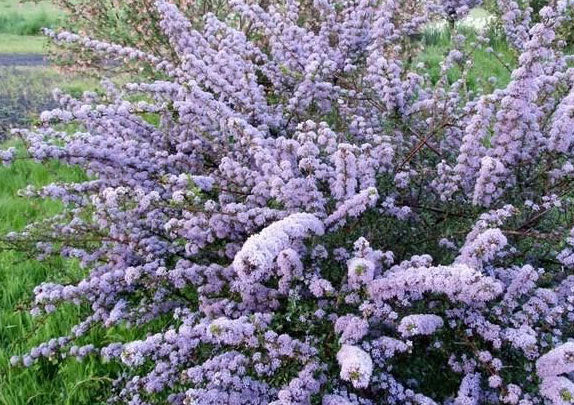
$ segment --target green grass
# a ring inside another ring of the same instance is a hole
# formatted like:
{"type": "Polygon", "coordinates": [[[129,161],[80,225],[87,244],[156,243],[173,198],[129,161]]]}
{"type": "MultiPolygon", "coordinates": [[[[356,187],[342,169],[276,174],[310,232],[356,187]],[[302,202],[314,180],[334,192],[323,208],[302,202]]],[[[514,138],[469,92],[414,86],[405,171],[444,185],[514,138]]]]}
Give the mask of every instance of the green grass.
{"type": "MultiPolygon", "coordinates": [[[[516,67],[518,55],[506,42],[500,33],[496,33],[494,29],[487,23],[491,15],[483,8],[474,8],[463,21],[457,24],[457,32],[462,34],[471,42],[476,39],[477,30],[481,30],[491,40],[490,45],[494,52],[490,54],[483,49],[473,51],[472,58],[473,64],[467,76],[467,88],[472,91],[489,92],[496,88],[504,88],[510,82],[511,70],[516,67]],[[493,82],[488,80],[493,77],[493,82]]],[[[427,73],[433,82],[438,81],[440,74],[440,65],[447,54],[452,48],[451,34],[445,21],[429,24],[422,37],[421,44],[423,48],[414,63],[423,63],[424,69],[419,73],[427,73]]],[[[460,78],[460,71],[457,67],[448,71],[448,78],[451,83],[460,78]]],[[[464,52],[470,52],[471,46],[467,45],[464,52]]]]}
{"type": "Polygon", "coordinates": [[[17,0],[0,0],[0,33],[6,33],[20,35],[38,35],[43,27],[56,27],[65,15],[49,1],[31,2],[21,2],[17,0]]]}
{"type": "Polygon", "coordinates": [[[41,36],[41,29],[47,27],[52,28],[57,27],[63,20],[65,14],[49,1],[32,2],[32,1],[21,2],[18,0],[0,0],[0,53],[43,53],[47,41],[45,37],[41,36]]]}
{"type": "MultiPolygon", "coordinates": [[[[21,254],[12,252],[0,252],[0,405],[49,404],[92,404],[103,403],[103,398],[109,386],[109,376],[116,374],[119,366],[103,364],[95,359],[88,359],[81,363],[71,359],[60,365],[46,360],[28,369],[10,368],[7,363],[12,355],[23,353],[51,338],[67,335],[85,309],[69,306],[59,310],[51,317],[34,319],[27,313],[34,287],[45,281],[72,281],[81,277],[82,272],[75,263],[59,259],[44,263],[28,259],[21,254]]],[[[25,125],[33,120],[50,99],[52,89],[58,87],[77,96],[86,90],[95,90],[98,86],[97,80],[77,76],[63,75],[54,68],[36,67],[0,68],[0,133],[2,128],[2,118],[14,124],[18,123],[25,125]]],[[[9,167],[0,167],[0,236],[10,231],[22,229],[26,224],[55,214],[61,210],[61,205],[54,201],[32,201],[18,197],[17,192],[29,184],[40,186],[56,181],[80,181],[86,177],[80,169],[62,166],[56,162],[44,165],[22,160],[9,167]]],[[[116,331],[94,331],[92,335],[93,341],[110,342],[119,340],[116,331]]],[[[22,47],[22,43],[14,34],[12,44],[22,47]]],[[[7,49],[3,39],[8,36],[2,35],[0,39],[1,49],[7,49]]],[[[11,145],[0,145],[3,149],[11,145]]]]}
{"type": "MultiPolygon", "coordinates": [[[[81,405],[104,404],[111,387],[111,379],[123,370],[116,364],[106,364],[94,357],[79,362],[73,358],[56,361],[43,359],[28,369],[9,367],[9,360],[12,355],[24,353],[41,343],[55,337],[68,335],[72,326],[90,312],[88,308],[69,305],[62,307],[49,316],[33,318],[28,313],[34,287],[45,281],[66,283],[77,282],[86,273],[74,261],[51,258],[48,262],[40,262],[15,252],[0,252],[0,365],[0,405],[81,405]]],[[[41,165],[27,160],[19,160],[10,167],[0,167],[0,235],[12,230],[21,230],[27,224],[55,214],[61,211],[62,205],[55,201],[31,200],[18,197],[18,191],[28,185],[40,186],[55,182],[78,182],[86,179],[84,172],[78,168],[65,166],[56,162],[41,165]]],[[[163,321],[159,320],[144,330],[125,329],[121,327],[105,330],[96,327],[82,340],[81,344],[94,343],[103,346],[116,341],[129,341],[142,338],[145,331],[161,330],[163,321]]],[[[11,141],[0,148],[15,145],[22,149],[18,142],[11,141]]]]}
{"type": "MultiPolygon", "coordinates": [[[[84,273],[75,262],[52,258],[49,262],[39,262],[14,252],[0,252],[0,405],[49,404],[67,405],[102,404],[110,388],[110,377],[115,375],[121,370],[117,364],[104,364],[100,361],[92,358],[80,363],[73,358],[59,363],[43,360],[29,369],[10,368],[8,364],[11,356],[27,352],[33,347],[52,338],[67,335],[72,327],[88,312],[87,308],[64,306],[51,316],[34,319],[28,313],[34,287],[45,281],[69,283],[79,281],[84,273]]],[[[58,163],[40,164],[23,159],[8,167],[0,167],[0,237],[13,230],[21,230],[25,225],[60,212],[62,205],[55,201],[28,200],[18,196],[18,191],[29,185],[40,186],[56,182],[76,182],[86,179],[84,172],[78,168],[68,167],[58,163]]],[[[0,118],[11,108],[11,113],[24,126],[34,122],[46,99],[55,87],[75,96],[80,96],[83,91],[100,89],[98,80],[79,75],[61,74],[56,68],[0,68],[0,118]]],[[[145,331],[128,330],[117,328],[112,330],[94,329],[86,339],[86,343],[96,343],[101,344],[138,339],[145,331]]],[[[21,150],[22,146],[19,142],[11,141],[0,145],[0,150],[15,145],[21,150]]],[[[0,137],[2,124],[0,120],[0,137]]]]}
{"type": "Polygon", "coordinates": [[[47,38],[39,36],[21,35],[0,33],[0,53],[43,53],[44,50],[48,41],[47,38]]]}
{"type": "MultiPolygon", "coordinates": [[[[0,405],[81,405],[104,404],[111,386],[111,378],[123,370],[116,364],[106,364],[94,357],[80,362],[72,358],[58,361],[42,360],[29,368],[13,368],[8,365],[11,356],[28,352],[32,348],[52,338],[69,334],[71,328],[89,312],[89,308],[64,305],[53,314],[36,318],[31,317],[28,312],[34,287],[44,281],[66,283],[78,282],[86,273],[74,261],[57,258],[42,263],[21,253],[4,251],[0,254],[0,405]]],[[[62,208],[61,203],[50,200],[32,200],[19,197],[17,191],[29,185],[40,186],[56,182],[78,182],[86,179],[84,172],[76,167],[68,167],[56,162],[41,165],[22,158],[10,167],[0,167],[0,234],[22,229],[31,222],[57,214],[62,208]]],[[[79,344],[96,343],[101,346],[118,341],[129,341],[143,337],[144,331],[118,327],[108,330],[94,328],[79,344]]],[[[1,149],[15,145],[22,151],[22,145],[14,140],[0,145],[1,149]]],[[[158,321],[146,330],[160,329],[162,321],[158,321]]]]}
{"type": "MultiPolygon", "coordinates": [[[[105,375],[106,368],[91,359],[82,364],[74,361],[69,361],[62,367],[46,362],[26,370],[14,369],[8,366],[10,356],[24,352],[50,338],[68,334],[70,327],[79,319],[81,308],[65,308],[48,319],[32,319],[27,312],[33,288],[45,280],[59,280],[79,276],[79,268],[74,263],[58,260],[47,263],[40,263],[13,252],[0,252],[0,405],[36,404],[79,404],[96,403],[102,392],[100,386],[104,381],[98,374],[105,375]]],[[[8,231],[21,229],[30,222],[53,215],[61,209],[61,205],[53,201],[35,201],[25,200],[17,196],[17,191],[29,184],[38,186],[57,181],[79,181],[85,177],[80,170],[63,166],[56,163],[42,165],[20,160],[10,168],[0,168],[0,234],[4,235],[8,231]]],[[[93,87],[93,83],[80,78],[65,78],[52,68],[19,68],[0,68],[0,133],[4,123],[24,123],[32,119],[50,98],[51,89],[59,84],[67,90],[74,92],[93,87]]],[[[0,53],[42,53],[46,41],[43,37],[23,36],[17,34],[32,34],[55,21],[58,13],[46,3],[20,5],[13,1],[0,0],[0,53]]]]}
{"type": "MultiPolygon", "coordinates": [[[[57,260],[47,263],[41,263],[34,260],[27,260],[23,255],[10,252],[1,252],[0,257],[0,283],[2,290],[0,297],[0,405],[38,404],[79,404],[96,403],[99,390],[95,390],[103,381],[97,374],[106,368],[92,360],[82,363],[67,361],[61,369],[47,361],[24,370],[7,367],[11,355],[23,352],[49,338],[65,335],[80,315],[80,308],[68,307],[46,319],[32,319],[26,309],[29,304],[33,288],[40,282],[48,280],[59,280],[78,276],[80,270],[74,263],[57,260]]],[[[25,200],[17,196],[17,191],[29,184],[40,186],[56,181],[79,181],[86,178],[80,169],[61,166],[58,162],[42,165],[26,161],[20,161],[8,168],[0,168],[0,233],[22,228],[29,222],[55,214],[61,209],[61,205],[53,201],[37,201],[25,200]]]]}
{"type": "MultiPolygon", "coordinates": [[[[484,90],[489,91],[495,88],[503,88],[510,82],[510,72],[508,68],[512,69],[516,66],[517,57],[515,53],[504,41],[492,34],[490,45],[495,54],[488,53],[483,49],[474,50],[473,55],[473,65],[468,75],[467,85],[469,90],[484,90]],[[488,83],[491,77],[495,78],[495,83],[488,83]]],[[[440,76],[440,65],[451,48],[450,32],[446,29],[429,29],[423,34],[422,43],[423,48],[414,63],[423,63],[425,67],[423,73],[428,73],[432,81],[436,82],[440,76]]],[[[455,68],[448,71],[448,78],[451,83],[460,78],[460,70],[455,68]]],[[[460,28],[460,32],[471,40],[476,36],[475,32],[471,29],[460,28]]],[[[468,45],[466,51],[471,50],[468,45]]]]}

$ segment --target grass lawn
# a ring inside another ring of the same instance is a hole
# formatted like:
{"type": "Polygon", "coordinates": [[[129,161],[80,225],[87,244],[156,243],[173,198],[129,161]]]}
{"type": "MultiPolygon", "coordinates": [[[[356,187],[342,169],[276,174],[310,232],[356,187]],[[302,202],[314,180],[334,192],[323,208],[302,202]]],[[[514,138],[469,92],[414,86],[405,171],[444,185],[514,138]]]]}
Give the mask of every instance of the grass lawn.
{"type": "MultiPolygon", "coordinates": [[[[490,90],[494,87],[499,88],[505,87],[510,81],[510,70],[516,66],[517,58],[515,51],[510,48],[504,41],[495,38],[490,43],[495,55],[487,53],[485,50],[476,50],[473,54],[473,65],[468,75],[468,80],[467,85],[470,90],[475,90],[480,88],[490,90]],[[488,82],[491,77],[495,79],[494,83],[488,82]]],[[[432,81],[437,81],[440,75],[440,64],[451,48],[451,40],[448,31],[441,29],[431,29],[425,32],[422,42],[423,50],[417,57],[416,62],[423,62],[432,81]]],[[[460,77],[460,73],[457,68],[449,70],[448,74],[449,80],[452,82],[460,77]]],[[[468,39],[472,39],[475,35],[472,28],[460,29],[468,39]]]]}
{"type": "Polygon", "coordinates": [[[65,15],[49,1],[32,2],[32,1],[23,2],[16,0],[0,0],[0,33],[7,33],[21,35],[38,35],[43,27],[53,27],[57,25],[65,15]]]}
{"type": "Polygon", "coordinates": [[[65,16],[63,12],[56,7],[49,1],[41,1],[37,2],[29,1],[22,2],[18,0],[0,0],[0,53],[42,53],[47,42],[46,38],[41,35],[41,29],[47,27],[57,27],[65,16]]]}
{"type": "Polygon", "coordinates": [[[43,53],[47,43],[47,39],[41,36],[23,35],[0,33],[0,53],[43,53]]]}
{"type": "MultiPolygon", "coordinates": [[[[41,319],[33,320],[28,314],[26,308],[29,304],[33,288],[42,281],[67,278],[72,277],[79,272],[78,267],[70,262],[59,261],[44,264],[33,260],[28,260],[20,254],[4,252],[0,254],[0,283],[2,291],[0,295],[0,374],[0,405],[39,404],[82,404],[95,403],[96,397],[92,395],[94,388],[102,382],[96,376],[95,367],[89,360],[84,364],[70,362],[69,366],[59,369],[47,362],[26,370],[15,369],[8,367],[9,357],[15,353],[20,353],[49,338],[66,334],[79,315],[79,308],[67,308],[46,320],[41,319]]],[[[21,229],[29,222],[57,213],[61,207],[56,201],[33,201],[25,200],[17,196],[17,191],[28,184],[41,185],[56,181],[79,181],[85,176],[79,169],[64,167],[58,164],[41,165],[25,161],[21,161],[8,168],[0,168],[0,233],[4,234],[10,230],[21,229]]]]}
{"type": "MultiPolygon", "coordinates": [[[[24,352],[50,338],[65,335],[79,319],[82,309],[74,307],[65,308],[49,318],[32,319],[28,312],[28,308],[34,287],[45,280],[68,281],[80,277],[81,270],[74,262],[59,260],[42,263],[14,252],[0,252],[0,405],[49,404],[93,404],[102,403],[103,385],[109,382],[107,376],[116,366],[104,365],[94,360],[87,360],[83,363],[72,360],[60,367],[50,362],[44,362],[29,369],[15,369],[8,366],[10,356],[24,352]]],[[[62,75],[57,69],[50,67],[0,67],[0,138],[10,125],[30,125],[41,110],[50,107],[52,88],[59,87],[68,92],[78,95],[84,90],[95,89],[98,84],[97,80],[78,76],[62,75]]],[[[0,167],[0,235],[23,228],[28,223],[53,215],[61,209],[61,205],[53,201],[30,201],[17,196],[17,192],[29,184],[38,186],[57,181],[79,181],[84,178],[83,172],[76,168],[68,168],[56,163],[43,165],[27,161],[19,161],[10,168],[0,167]]],[[[63,14],[48,2],[21,4],[14,0],[0,0],[0,53],[43,53],[47,42],[45,38],[37,35],[42,27],[56,26],[63,14]]],[[[112,341],[118,340],[111,331],[106,333],[110,336],[97,338],[112,341]]],[[[0,145],[2,149],[10,145],[0,145]]]]}
{"type": "MultiPolygon", "coordinates": [[[[73,325],[79,321],[88,309],[71,305],[62,307],[48,317],[32,318],[28,312],[34,287],[45,281],[68,283],[80,280],[85,272],[73,261],[58,259],[42,262],[15,252],[0,252],[0,405],[85,405],[104,404],[110,388],[110,377],[121,371],[120,366],[113,364],[105,364],[93,357],[80,362],[74,359],[63,360],[61,364],[44,360],[27,369],[9,367],[9,360],[12,355],[23,353],[51,338],[67,335],[73,325]]],[[[20,230],[27,224],[58,213],[62,208],[61,204],[52,200],[42,201],[24,199],[18,196],[18,191],[28,185],[40,186],[55,182],[77,182],[86,179],[84,172],[77,168],[64,166],[56,162],[41,165],[27,160],[20,160],[10,167],[0,167],[0,236],[12,230],[20,230]]],[[[141,338],[144,332],[119,328],[107,330],[96,328],[85,338],[85,343],[96,342],[103,344],[141,338]]],[[[21,146],[17,141],[9,141],[0,147],[21,146]]]]}

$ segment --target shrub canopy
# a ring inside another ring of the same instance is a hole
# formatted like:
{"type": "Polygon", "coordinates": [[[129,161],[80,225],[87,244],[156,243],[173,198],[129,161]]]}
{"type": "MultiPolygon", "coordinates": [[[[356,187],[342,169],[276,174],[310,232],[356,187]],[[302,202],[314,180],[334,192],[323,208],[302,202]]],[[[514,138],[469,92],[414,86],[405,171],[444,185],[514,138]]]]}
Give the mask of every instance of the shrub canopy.
{"type": "MultiPolygon", "coordinates": [[[[469,91],[465,80],[476,51],[489,47],[487,37],[453,32],[453,49],[445,56],[437,82],[414,59],[420,45],[418,35],[436,15],[455,20],[465,15],[476,2],[367,0],[257,3],[233,0],[224,18],[207,12],[200,26],[192,25],[172,3],[157,1],[158,22],[178,60],[65,32],[49,34],[58,42],[79,44],[106,57],[144,61],[155,67],[162,80],[115,86],[105,81],[106,95],[86,93],[79,99],[56,92],[60,108],[43,113],[40,128],[14,131],[25,141],[31,159],[56,159],[86,168],[90,181],[25,190],[26,196],[61,199],[68,208],[60,215],[5,238],[5,247],[33,250],[44,259],[54,254],[77,259],[87,269],[85,278],[69,284],[44,283],[36,288],[33,313],[53,312],[64,302],[86,306],[87,315],[68,335],[51,340],[11,361],[28,366],[44,358],[96,355],[126,366],[109,401],[133,404],[165,403],[186,404],[511,404],[572,403],[574,384],[566,375],[574,370],[574,343],[569,342],[574,314],[574,237],[571,199],[574,183],[574,72],[560,32],[572,24],[566,2],[541,9],[539,22],[532,24],[513,0],[504,0],[507,35],[520,57],[506,88],[469,91]],[[140,327],[150,324],[161,330],[144,339],[107,344],[85,341],[91,328],[140,327]],[[451,71],[459,72],[459,80],[448,80],[451,71]]],[[[17,156],[12,149],[0,155],[7,164],[17,156]]]]}

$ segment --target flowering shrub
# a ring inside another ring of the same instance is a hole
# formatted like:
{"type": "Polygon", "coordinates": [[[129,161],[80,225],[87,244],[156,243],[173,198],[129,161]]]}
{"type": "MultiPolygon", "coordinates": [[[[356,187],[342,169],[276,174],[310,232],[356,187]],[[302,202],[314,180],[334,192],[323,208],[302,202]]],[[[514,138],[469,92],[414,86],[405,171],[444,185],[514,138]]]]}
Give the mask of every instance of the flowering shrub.
{"type": "MultiPolygon", "coordinates": [[[[454,48],[445,57],[438,82],[432,82],[415,60],[417,34],[434,15],[463,16],[473,4],[360,0],[274,3],[262,6],[241,0],[230,1],[230,15],[223,21],[208,13],[202,26],[194,29],[173,4],[158,0],[159,23],[180,61],[172,63],[149,53],[67,33],[49,33],[56,41],[77,44],[110,57],[142,60],[155,66],[165,80],[116,87],[106,82],[107,95],[85,93],[81,100],[56,92],[60,108],[41,114],[42,127],[14,132],[24,140],[30,157],[39,161],[53,159],[83,167],[91,177],[81,184],[56,184],[24,191],[25,196],[61,199],[68,207],[62,214],[5,238],[4,247],[34,250],[42,259],[55,255],[77,259],[86,270],[85,278],[69,284],[44,283],[35,289],[33,314],[51,313],[65,303],[87,306],[89,314],[65,336],[57,337],[11,360],[14,365],[30,366],[43,358],[99,356],[126,366],[109,401],[118,403],[233,404],[567,404],[574,398],[572,332],[574,293],[571,199],[574,183],[572,124],[574,73],[558,32],[571,23],[565,2],[541,10],[539,24],[520,17],[508,26],[521,53],[509,86],[481,95],[467,91],[465,80],[475,49],[488,46],[488,38],[455,35],[454,48]],[[91,328],[142,327],[160,320],[161,330],[141,340],[85,344],[91,328]],[[460,79],[450,83],[447,74],[459,70],[460,79]]],[[[1,154],[5,164],[16,158],[13,150],[1,154]]]]}

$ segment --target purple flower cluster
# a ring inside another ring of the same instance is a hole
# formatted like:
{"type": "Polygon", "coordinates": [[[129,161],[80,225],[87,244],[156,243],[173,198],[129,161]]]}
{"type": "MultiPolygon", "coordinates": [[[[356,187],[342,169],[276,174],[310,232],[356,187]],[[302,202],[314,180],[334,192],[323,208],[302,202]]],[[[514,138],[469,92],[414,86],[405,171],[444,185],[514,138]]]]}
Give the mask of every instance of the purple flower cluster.
{"type": "Polygon", "coordinates": [[[10,148],[5,150],[0,150],[0,161],[1,161],[3,165],[7,165],[11,164],[15,157],[16,151],[17,150],[13,147],[10,148]]]}
{"type": "Polygon", "coordinates": [[[418,314],[414,315],[409,315],[401,319],[401,320],[397,329],[403,337],[407,337],[419,335],[429,335],[434,333],[437,329],[441,328],[444,324],[443,320],[439,316],[430,314],[418,314]]]}
{"type": "MultiPolygon", "coordinates": [[[[474,49],[489,45],[486,37],[473,42],[458,33],[435,81],[409,62],[419,49],[411,45],[429,20],[447,14],[452,20],[463,16],[476,1],[429,2],[364,0],[260,2],[233,0],[225,22],[208,13],[201,24],[192,26],[173,4],[159,0],[160,25],[178,58],[170,61],[136,50],[67,33],[50,33],[58,42],[79,44],[105,56],[153,64],[164,80],[115,86],[105,81],[105,94],[86,93],[78,98],[55,92],[59,108],[43,113],[38,128],[14,131],[26,144],[27,157],[40,161],[58,160],[85,169],[90,179],[79,184],[54,184],[22,191],[27,198],[59,198],[67,208],[60,214],[1,239],[0,247],[31,250],[39,259],[74,258],[85,272],[79,282],[41,284],[35,288],[32,314],[42,316],[70,303],[90,310],[70,331],[10,360],[12,364],[33,367],[38,361],[95,356],[122,364],[125,371],[113,385],[112,403],[328,405],[415,404],[570,404],[574,395],[571,325],[574,320],[573,229],[572,217],[574,73],[560,38],[560,28],[570,23],[564,4],[542,9],[540,23],[533,24],[514,2],[502,1],[509,38],[518,45],[517,66],[507,87],[477,94],[466,91],[465,77],[474,49]],[[90,341],[93,329],[119,326],[137,329],[141,339],[113,342],[90,341]],[[430,370],[439,370],[445,384],[433,385],[430,370]],[[449,80],[450,70],[463,70],[461,80],[449,80]],[[152,322],[156,333],[144,334],[152,322]]],[[[15,149],[0,152],[0,160],[7,165],[17,157],[15,149]]]]}
{"type": "Polygon", "coordinates": [[[359,347],[351,345],[343,345],[336,356],[341,369],[340,374],[340,378],[345,381],[350,381],[353,387],[358,388],[365,388],[369,385],[369,381],[373,372],[373,363],[368,353],[359,347]]]}

